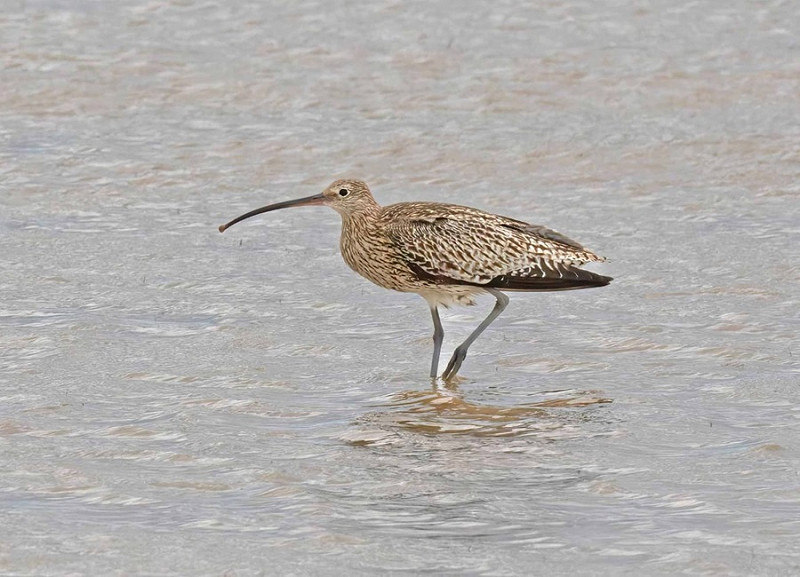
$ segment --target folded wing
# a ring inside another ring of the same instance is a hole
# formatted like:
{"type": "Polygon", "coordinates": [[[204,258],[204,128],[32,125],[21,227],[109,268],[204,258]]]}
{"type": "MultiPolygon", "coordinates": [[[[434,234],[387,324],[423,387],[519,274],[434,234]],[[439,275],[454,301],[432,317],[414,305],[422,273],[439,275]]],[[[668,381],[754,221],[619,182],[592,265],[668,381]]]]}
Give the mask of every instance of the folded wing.
{"type": "Polygon", "coordinates": [[[567,290],[607,285],[612,279],[577,267],[583,263],[604,260],[567,237],[547,228],[461,206],[430,203],[402,203],[384,208],[385,230],[412,270],[420,279],[439,284],[456,284],[491,287],[507,290],[536,291],[567,290]]]}

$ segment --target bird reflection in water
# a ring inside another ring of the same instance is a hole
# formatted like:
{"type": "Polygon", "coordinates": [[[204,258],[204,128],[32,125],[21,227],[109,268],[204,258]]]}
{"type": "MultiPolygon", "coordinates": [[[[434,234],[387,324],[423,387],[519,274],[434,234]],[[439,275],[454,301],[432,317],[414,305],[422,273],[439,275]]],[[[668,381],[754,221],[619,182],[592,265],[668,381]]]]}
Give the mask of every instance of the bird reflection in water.
{"type": "Polygon", "coordinates": [[[558,392],[558,396],[535,402],[512,406],[494,405],[468,401],[461,396],[457,386],[452,383],[444,387],[435,386],[428,390],[403,391],[381,399],[380,409],[362,417],[357,424],[378,429],[352,432],[346,440],[352,443],[366,445],[385,442],[386,438],[398,430],[431,434],[464,434],[473,436],[508,437],[541,434],[556,436],[575,421],[575,413],[571,411],[565,419],[563,410],[568,409],[578,409],[611,403],[611,399],[603,397],[596,391],[567,390],[558,392]]]}

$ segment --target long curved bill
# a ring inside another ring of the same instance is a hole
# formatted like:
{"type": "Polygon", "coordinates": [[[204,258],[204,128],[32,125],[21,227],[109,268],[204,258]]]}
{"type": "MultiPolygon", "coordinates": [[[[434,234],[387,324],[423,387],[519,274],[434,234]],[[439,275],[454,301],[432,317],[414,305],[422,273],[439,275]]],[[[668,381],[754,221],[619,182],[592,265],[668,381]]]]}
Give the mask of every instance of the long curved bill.
{"type": "Polygon", "coordinates": [[[322,193],[295,200],[280,202],[250,211],[236,218],[225,224],[218,227],[221,234],[228,228],[241,221],[265,212],[286,208],[298,206],[316,205],[320,205],[324,203],[325,199],[324,195],[322,193]]]}

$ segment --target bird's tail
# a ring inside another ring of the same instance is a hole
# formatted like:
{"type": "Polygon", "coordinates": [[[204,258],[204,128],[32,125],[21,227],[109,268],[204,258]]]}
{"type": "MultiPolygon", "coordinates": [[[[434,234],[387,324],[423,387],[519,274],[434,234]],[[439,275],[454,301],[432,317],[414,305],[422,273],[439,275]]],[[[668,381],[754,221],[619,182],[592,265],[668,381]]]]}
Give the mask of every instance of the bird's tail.
{"type": "Polygon", "coordinates": [[[504,290],[519,291],[546,291],[573,290],[606,286],[614,279],[610,277],[575,267],[562,265],[552,272],[546,270],[547,274],[530,274],[531,271],[525,271],[529,274],[521,274],[513,273],[496,277],[483,286],[504,290]]]}

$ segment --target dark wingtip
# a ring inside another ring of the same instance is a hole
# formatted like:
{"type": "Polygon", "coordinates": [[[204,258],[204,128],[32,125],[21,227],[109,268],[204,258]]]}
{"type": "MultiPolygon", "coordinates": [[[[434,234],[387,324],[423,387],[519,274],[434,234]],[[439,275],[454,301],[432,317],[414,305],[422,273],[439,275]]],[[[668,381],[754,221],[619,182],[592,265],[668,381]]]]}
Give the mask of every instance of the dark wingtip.
{"type": "Polygon", "coordinates": [[[613,277],[610,277],[602,275],[596,273],[592,273],[595,275],[597,283],[599,283],[595,286],[605,286],[609,284],[614,280],[613,277]]]}
{"type": "Polygon", "coordinates": [[[551,291],[572,290],[601,287],[609,284],[614,278],[595,273],[587,270],[570,267],[563,271],[564,275],[554,276],[521,276],[505,275],[497,277],[485,285],[487,286],[500,289],[527,291],[551,291]]]}

